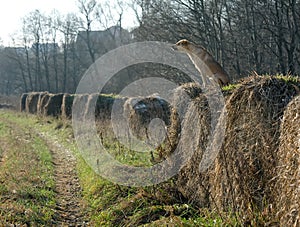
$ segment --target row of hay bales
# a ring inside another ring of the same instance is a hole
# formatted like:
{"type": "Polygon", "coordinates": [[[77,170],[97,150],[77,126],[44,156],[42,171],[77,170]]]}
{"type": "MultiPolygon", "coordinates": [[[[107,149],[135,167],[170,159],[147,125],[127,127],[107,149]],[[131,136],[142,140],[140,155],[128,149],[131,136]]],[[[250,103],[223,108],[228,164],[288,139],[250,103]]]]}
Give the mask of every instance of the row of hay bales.
{"type": "MultiPolygon", "coordinates": [[[[247,224],[256,218],[257,213],[263,213],[267,219],[279,220],[281,226],[300,226],[300,100],[299,93],[300,81],[287,81],[286,78],[260,77],[255,76],[245,79],[232,91],[224,93],[227,113],[226,122],[225,137],[217,157],[210,167],[203,172],[199,172],[199,165],[210,140],[211,124],[211,112],[207,98],[202,92],[200,87],[192,83],[184,85],[173,91],[172,108],[162,99],[155,97],[117,98],[123,106],[122,113],[128,120],[132,132],[139,138],[147,137],[147,124],[154,118],[159,118],[163,120],[168,128],[168,136],[161,158],[166,159],[177,147],[182,153],[183,157],[188,150],[194,152],[190,159],[181,169],[176,178],[176,182],[178,189],[190,202],[198,206],[223,211],[238,212],[247,224]]],[[[45,93],[31,93],[22,95],[21,102],[21,110],[31,113],[49,114],[55,116],[59,114],[67,118],[71,118],[73,101],[82,103],[82,116],[77,117],[85,117],[91,114],[91,104],[97,99],[95,115],[102,119],[110,116],[112,105],[116,98],[109,96],[60,94],[56,95],[45,93]],[[49,103],[51,99],[56,100],[54,105],[49,103]]]]}
{"type": "Polygon", "coordinates": [[[67,94],[53,94],[46,92],[33,92],[31,93],[26,93],[22,94],[20,104],[20,110],[28,113],[49,116],[60,116],[62,112],[62,104],[63,100],[66,95],[67,94]]]}
{"type": "MultiPolygon", "coordinates": [[[[242,82],[238,87],[225,95],[227,113],[226,130],[224,141],[216,159],[210,167],[204,172],[199,172],[199,166],[209,141],[211,114],[206,97],[197,86],[190,86],[184,89],[192,93],[198,93],[186,107],[184,117],[180,125],[180,141],[178,145],[183,152],[192,150],[194,153],[191,158],[181,170],[177,178],[178,189],[190,202],[202,207],[206,207],[220,211],[238,212],[245,219],[245,223],[249,223],[256,218],[257,213],[264,214],[264,218],[273,220],[282,226],[300,226],[300,100],[299,93],[300,81],[287,82],[285,78],[263,77],[250,77],[242,82]]],[[[178,98],[172,106],[182,105],[182,100],[178,98]]],[[[175,96],[180,98],[180,91],[175,96]]]]}
{"type": "Polygon", "coordinates": [[[70,119],[72,116],[72,111],[73,101],[83,105],[81,113],[83,117],[87,115],[91,107],[92,100],[96,99],[97,103],[95,109],[96,118],[97,117],[103,118],[108,116],[111,110],[112,105],[115,99],[111,96],[106,95],[90,94],[81,94],[77,95],[64,93],[57,94],[53,94],[46,92],[33,92],[22,94],[20,102],[20,110],[28,113],[41,115],[46,116],[52,116],[56,117],[60,116],[63,118],[70,119]]]}
{"type": "Polygon", "coordinates": [[[53,94],[46,92],[33,92],[22,94],[20,102],[20,110],[28,113],[55,117],[60,116],[69,120],[72,116],[72,108],[73,104],[79,106],[80,112],[76,113],[76,119],[88,119],[93,114],[98,119],[110,119],[113,105],[116,105],[121,108],[121,114],[125,117],[129,119],[129,123],[133,128],[136,127],[135,133],[138,134],[140,127],[146,127],[149,122],[154,118],[163,118],[167,125],[170,125],[170,106],[166,101],[159,97],[152,96],[146,97],[133,97],[129,98],[110,95],[94,94],[76,94],[78,95],[70,94],[53,94]]]}

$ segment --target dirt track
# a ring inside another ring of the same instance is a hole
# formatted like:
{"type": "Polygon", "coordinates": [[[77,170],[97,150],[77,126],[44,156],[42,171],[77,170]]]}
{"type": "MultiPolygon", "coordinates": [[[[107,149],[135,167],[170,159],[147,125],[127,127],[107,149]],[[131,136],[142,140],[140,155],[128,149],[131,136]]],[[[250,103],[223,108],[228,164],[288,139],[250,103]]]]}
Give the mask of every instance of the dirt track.
{"type": "Polygon", "coordinates": [[[54,167],[54,174],[56,185],[57,201],[53,223],[53,224],[63,226],[88,226],[88,221],[84,218],[85,216],[84,212],[85,208],[83,202],[81,194],[81,189],[78,177],[76,171],[76,159],[72,153],[72,152],[65,148],[57,142],[50,140],[45,134],[37,133],[47,144],[52,155],[54,167]]]}
{"type": "Polygon", "coordinates": [[[56,203],[53,209],[54,214],[51,220],[51,225],[56,226],[89,226],[89,222],[86,213],[87,208],[82,197],[82,192],[76,169],[76,158],[72,152],[47,135],[37,131],[37,129],[25,127],[27,129],[13,121],[6,119],[0,119],[0,121],[5,121],[13,133],[16,132],[18,137],[36,138],[38,137],[42,139],[48,147],[52,157],[55,186],[55,193],[56,203]]]}

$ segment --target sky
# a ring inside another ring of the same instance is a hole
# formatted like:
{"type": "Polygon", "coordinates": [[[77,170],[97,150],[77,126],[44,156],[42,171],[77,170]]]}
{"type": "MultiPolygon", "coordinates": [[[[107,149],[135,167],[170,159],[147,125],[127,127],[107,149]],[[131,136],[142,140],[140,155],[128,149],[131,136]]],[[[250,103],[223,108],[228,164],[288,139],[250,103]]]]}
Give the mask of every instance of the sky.
{"type": "MultiPolygon", "coordinates": [[[[11,35],[15,34],[19,30],[22,28],[22,18],[31,12],[37,9],[42,13],[49,14],[54,8],[62,14],[66,14],[72,12],[79,13],[77,4],[77,0],[5,0],[1,0],[2,2],[0,9],[0,44],[7,46],[13,45],[12,42],[11,35]]],[[[125,15],[124,21],[133,21],[128,19],[129,13],[134,14],[130,12],[125,15]]],[[[133,25],[128,24],[128,27],[133,26],[133,25]]],[[[98,0],[98,2],[102,0],[98,0]]]]}

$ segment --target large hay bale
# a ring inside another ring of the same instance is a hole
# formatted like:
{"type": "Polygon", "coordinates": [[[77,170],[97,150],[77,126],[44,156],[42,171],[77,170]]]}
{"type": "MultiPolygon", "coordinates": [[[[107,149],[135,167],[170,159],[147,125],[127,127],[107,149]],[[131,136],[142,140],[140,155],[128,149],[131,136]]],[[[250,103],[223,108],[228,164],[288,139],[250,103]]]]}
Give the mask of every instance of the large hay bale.
{"type": "Polygon", "coordinates": [[[37,114],[39,115],[43,115],[44,102],[42,102],[44,96],[45,96],[49,93],[47,92],[41,92],[39,95],[38,99],[37,108],[37,114]]]}
{"type": "Polygon", "coordinates": [[[178,176],[178,187],[182,194],[192,202],[198,205],[226,211],[235,211],[240,212],[247,216],[247,211],[260,210],[264,209],[264,205],[272,201],[269,182],[274,177],[274,169],[277,163],[276,152],[278,148],[280,119],[281,119],[285,107],[297,92],[294,86],[282,79],[267,77],[251,77],[246,80],[234,91],[232,95],[227,97],[226,107],[227,109],[227,119],[226,134],[224,140],[223,146],[213,164],[204,172],[199,173],[199,165],[206,148],[210,131],[210,112],[205,97],[200,97],[195,101],[191,103],[185,116],[181,132],[181,143],[178,145],[182,151],[193,150],[194,152],[191,158],[180,172],[178,176]]]}
{"type": "Polygon", "coordinates": [[[26,110],[26,101],[28,94],[29,93],[24,93],[21,95],[20,102],[20,111],[22,112],[26,110]]]}
{"type": "Polygon", "coordinates": [[[157,96],[149,96],[147,97],[141,97],[129,98],[124,104],[124,116],[128,119],[129,127],[133,135],[140,139],[149,139],[148,127],[151,121],[156,118],[161,119],[167,127],[172,123],[170,118],[171,114],[171,109],[169,103],[165,100],[157,96]]]}
{"type": "Polygon", "coordinates": [[[62,102],[61,110],[62,116],[62,118],[66,119],[70,119],[72,116],[72,107],[75,96],[76,95],[64,94],[62,102]]]}
{"type": "MultiPolygon", "coordinates": [[[[106,95],[100,94],[98,97],[96,104],[95,113],[97,119],[102,120],[110,120],[111,118],[111,113],[114,102],[118,99],[116,96],[110,95],[106,95]]],[[[122,100],[121,98],[120,100],[122,100]]]]}
{"type": "Polygon", "coordinates": [[[79,120],[77,121],[82,121],[84,119],[86,111],[89,94],[76,94],[74,97],[72,109],[72,119],[79,120]],[[73,108],[74,106],[76,107],[75,109],[73,108]]]}
{"type": "Polygon", "coordinates": [[[29,93],[26,99],[26,108],[25,108],[27,113],[29,113],[33,114],[37,113],[37,106],[40,93],[38,92],[31,92],[33,93],[29,93]]]}
{"type": "Polygon", "coordinates": [[[85,120],[91,120],[93,116],[94,118],[95,116],[96,109],[96,105],[99,95],[100,94],[95,93],[93,94],[88,95],[86,106],[85,110],[84,115],[85,120]],[[92,111],[93,110],[95,111],[92,111]]]}
{"type": "MultiPolygon", "coordinates": [[[[87,103],[84,115],[86,120],[90,119],[92,115],[96,118],[97,121],[103,121],[110,120],[111,118],[112,108],[115,102],[122,102],[123,99],[124,101],[124,97],[118,97],[111,95],[107,95],[94,93],[89,95],[87,101],[87,103]]],[[[120,105],[121,108],[124,105],[120,105]]]]}
{"type": "Polygon", "coordinates": [[[171,115],[170,118],[171,123],[167,130],[168,132],[167,137],[164,144],[164,149],[160,151],[160,158],[156,161],[161,161],[161,159],[165,159],[167,157],[173,152],[177,145],[179,140],[179,136],[181,132],[181,126],[184,119],[185,114],[191,101],[197,99],[202,95],[202,91],[200,85],[195,83],[187,83],[178,87],[172,91],[171,115]]]}
{"type": "Polygon", "coordinates": [[[45,115],[45,107],[49,101],[51,94],[47,93],[48,94],[43,95],[41,99],[40,100],[39,107],[40,111],[39,109],[41,115],[45,115]]]}
{"type": "Polygon", "coordinates": [[[62,101],[64,94],[51,94],[47,103],[44,107],[44,116],[52,116],[57,117],[61,115],[61,109],[62,101]]]}
{"type": "Polygon", "coordinates": [[[278,164],[277,175],[274,189],[276,201],[276,206],[277,216],[280,221],[280,226],[300,226],[300,96],[298,96],[290,102],[284,114],[281,127],[280,142],[280,146],[278,152],[278,164]]]}

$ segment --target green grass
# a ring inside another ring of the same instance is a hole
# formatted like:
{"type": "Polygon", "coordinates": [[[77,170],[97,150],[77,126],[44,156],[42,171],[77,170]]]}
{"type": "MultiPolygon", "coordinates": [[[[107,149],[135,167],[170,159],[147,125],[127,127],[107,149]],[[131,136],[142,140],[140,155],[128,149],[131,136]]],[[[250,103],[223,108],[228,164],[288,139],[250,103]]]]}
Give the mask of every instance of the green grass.
{"type": "Polygon", "coordinates": [[[53,208],[55,204],[55,199],[53,173],[53,167],[51,163],[51,155],[46,145],[39,138],[32,138],[30,133],[25,127],[12,125],[7,119],[15,119],[14,114],[5,113],[0,111],[0,143],[2,158],[0,172],[0,224],[5,225],[6,223],[36,225],[50,225],[53,214],[53,208]]]}
{"type": "MultiPolygon", "coordinates": [[[[27,115],[19,113],[7,112],[0,114],[0,117],[9,119],[24,129],[26,135],[26,128],[30,128],[43,133],[51,140],[59,143],[74,153],[77,159],[77,172],[79,176],[83,197],[88,205],[88,217],[92,226],[169,226],[169,223],[173,223],[173,226],[237,226],[237,222],[235,216],[229,214],[219,215],[212,212],[200,210],[188,204],[184,201],[177,194],[173,192],[176,186],[172,179],[165,183],[155,186],[143,188],[135,188],[116,185],[96,174],[80,155],[73,137],[71,122],[59,120],[52,118],[41,118],[31,115],[27,115]]],[[[53,192],[53,185],[51,157],[43,141],[28,136],[28,147],[24,148],[27,152],[35,155],[38,159],[31,156],[27,156],[26,162],[31,162],[27,159],[35,160],[36,164],[30,163],[34,168],[26,167],[29,175],[40,177],[29,179],[28,175],[23,180],[22,187],[17,190],[18,199],[13,202],[15,208],[20,207],[20,214],[17,209],[9,216],[7,208],[0,210],[0,217],[13,217],[20,223],[28,222],[43,225],[50,219],[52,215],[51,208],[55,202],[53,192]],[[30,215],[24,216],[26,209],[30,215]],[[26,181],[28,186],[24,187],[26,181]]],[[[150,165],[149,159],[149,155],[144,153],[138,154],[134,154],[128,149],[122,147],[113,139],[106,138],[107,146],[114,155],[121,161],[135,165],[145,164],[150,165]],[[134,157],[134,155],[142,155],[139,157],[134,157]]],[[[16,181],[11,177],[4,184],[0,184],[0,193],[2,196],[8,193],[12,197],[11,191],[20,180],[16,181]]],[[[10,132],[9,127],[0,131],[5,139],[10,132]]],[[[14,143],[16,137],[11,137],[11,143],[14,143]]],[[[25,154],[23,152],[15,152],[15,155],[25,154]]],[[[20,160],[14,155],[11,160],[20,160]]],[[[11,161],[10,166],[15,165],[11,161]]],[[[11,132],[13,136],[16,132],[11,132]]],[[[25,164],[23,163],[18,165],[21,166],[25,164]]]]}
{"type": "Polygon", "coordinates": [[[238,88],[239,84],[229,84],[229,85],[222,87],[222,91],[231,91],[237,88],[238,88]]]}
{"type": "MultiPolygon", "coordinates": [[[[168,223],[173,216],[177,218],[174,219],[178,226],[190,226],[190,224],[195,223],[200,226],[205,226],[217,219],[215,226],[223,226],[222,219],[216,215],[213,217],[201,215],[199,210],[189,205],[184,205],[180,204],[180,199],[170,192],[169,190],[175,187],[172,180],[162,185],[143,188],[134,188],[116,185],[97,175],[81,156],[73,140],[72,134],[72,130],[70,126],[71,122],[67,121],[63,122],[49,119],[40,119],[38,126],[40,130],[46,133],[55,140],[57,140],[67,148],[73,151],[77,158],[77,169],[83,191],[83,195],[89,206],[89,215],[91,220],[91,224],[97,226],[136,226],[162,220],[159,224],[152,226],[168,226],[168,223]],[[59,130],[55,130],[58,124],[64,124],[59,130]],[[182,209],[181,206],[188,206],[188,209],[182,209]]],[[[105,138],[105,146],[119,161],[136,165],[150,165],[150,157],[147,152],[135,154],[130,150],[121,146],[118,142],[112,139],[105,138]]],[[[226,222],[231,223],[233,227],[236,222],[232,215],[226,222]]]]}

